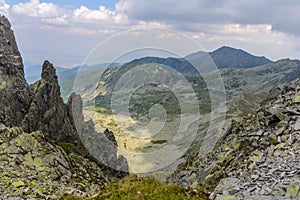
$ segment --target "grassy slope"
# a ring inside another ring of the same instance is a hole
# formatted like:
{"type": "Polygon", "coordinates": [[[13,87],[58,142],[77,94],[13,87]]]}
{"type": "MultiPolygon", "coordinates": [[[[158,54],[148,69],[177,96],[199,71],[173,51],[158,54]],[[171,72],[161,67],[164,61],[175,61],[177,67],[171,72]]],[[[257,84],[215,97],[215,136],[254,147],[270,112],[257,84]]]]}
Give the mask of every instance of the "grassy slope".
{"type": "Polygon", "coordinates": [[[152,178],[138,178],[134,176],[130,176],[124,178],[121,180],[108,186],[97,194],[90,198],[78,198],[71,195],[66,195],[61,198],[61,200],[69,200],[73,199],[78,200],[90,199],[95,200],[113,200],[117,199],[128,200],[133,200],[146,199],[150,200],[154,199],[165,200],[183,200],[187,199],[196,200],[203,200],[208,199],[207,194],[201,194],[195,191],[186,191],[178,186],[174,185],[169,185],[160,182],[152,178]]]}

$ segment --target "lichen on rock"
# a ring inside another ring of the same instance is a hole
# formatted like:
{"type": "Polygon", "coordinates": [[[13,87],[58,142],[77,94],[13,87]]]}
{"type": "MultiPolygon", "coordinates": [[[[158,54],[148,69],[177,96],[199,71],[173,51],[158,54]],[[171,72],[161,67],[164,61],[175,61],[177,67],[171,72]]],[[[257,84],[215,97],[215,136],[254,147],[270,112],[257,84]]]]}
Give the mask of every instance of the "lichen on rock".
{"type": "MultiPolygon", "coordinates": [[[[114,159],[110,160],[116,165],[115,171],[111,171],[111,169],[93,158],[84,146],[80,137],[88,123],[84,121],[82,110],[82,101],[80,95],[73,93],[70,97],[66,105],[60,95],[60,88],[54,65],[47,60],[43,64],[41,79],[29,87],[24,77],[24,69],[21,56],[18,50],[12,29],[7,18],[0,16],[0,130],[0,189],[1,199],[11,198],[16,199],[57,199],[66,193],[85,197],[94,194],[113,179],[122,176],[128,173],[111,174],[107,172],[115,173],[128,169],[126,159],[122,157],[118,158],[116,149],[105,151],[114,159]]],[[[113,132],[109,132],[109,139],[114,142],[113,132]]],[[[91,139],[90,132],[83,133],[91,139]]],[[[101,134],[94,131],[92,126],[92,134],[101,134]]],[[[105,133],[101,135],[106,137],[105,133]]]]}
{"type": "Polygon", "coordinates": [[[79,155],[72,153],[67,155],[63,149],[55,144],[48,142],[45,135],[39,131],[28,133],[23,132],[20,128],[14,128],[2,127],[0,130],[0,137],[1,141],[6,141],[0,143],[0,177],[0,192],[2,198],[8,197],[13,198],[21,197],[24,199],[36,199],[58,198],[66,193],[71,193],[75,191],[80,191],[81,196],[86,196],[94,194],[100,190],[100,188],[109,183],[109,179],[104,176],[104,172],[100,169],[98,165],[79,155]]]}

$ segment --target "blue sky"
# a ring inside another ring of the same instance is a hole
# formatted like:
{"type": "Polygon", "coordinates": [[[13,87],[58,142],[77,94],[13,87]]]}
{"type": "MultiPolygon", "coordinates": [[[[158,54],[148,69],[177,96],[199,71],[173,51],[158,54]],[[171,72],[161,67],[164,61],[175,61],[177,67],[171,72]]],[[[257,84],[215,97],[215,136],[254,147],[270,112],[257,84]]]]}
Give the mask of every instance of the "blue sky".
{"type": "MultiPolygon", "coordinates": [[[[174,31],[187,36],[202,46],[199,50],[211,51],[225,45],[243,49],[256,55],[265,56],[273,60],[284,58],[300,58],[300,28],[299,24],[300,16],[299,8],[300,4],[299,0],[284,1],[280,0],[245,0],[241,1],[231,0],[216,1],[206,0],[101,0],[88,0],[84,1],[74,0],[0,0],[0,12],[9,18],[15,33],[19,48],[22,54],[25,65],[40,64],[47,58],[56,65],[67,67],[79,65],[96,46],[125,31],[130,31],[134,37],[127,39],[107,48],[105,52],[111,53],[111,55],[102,59],[103,63],[117,56],[115,50],[131,46],[130,41],[134,43],[141,42],[145,33],[141,34],[140,29],[155,28],[174,31]]],[[[169,45],[184,49],[186,44],[178,42],[178,34],[167,32],[152,36],[154,46],[160,42],[157,38],[161,39],[177,41],[169,45]]]]}

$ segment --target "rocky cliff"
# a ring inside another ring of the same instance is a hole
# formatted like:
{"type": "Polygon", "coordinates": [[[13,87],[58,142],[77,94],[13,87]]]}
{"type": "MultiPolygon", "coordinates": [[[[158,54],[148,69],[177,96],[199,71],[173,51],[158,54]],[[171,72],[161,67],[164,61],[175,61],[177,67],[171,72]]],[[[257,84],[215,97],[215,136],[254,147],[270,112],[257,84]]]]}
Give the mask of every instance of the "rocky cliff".
{"type": "Polygon", "coordinates": [[[72,194],[76,196],[86,197],[93,194],[97,193],[101,188],[110,183],[110,178],[106,176],[104,171],[96,164],[88,159],[67,150],[71,148],[70,144],[66,144],[59,146],[51,142],[47,138],[42,132],[38,131],[27,133],[20,128],[11,128],[0,125],[0,189],[1,199],[57,199],[65,194],[72,194]]]}
{"type": "Polygon", "coordinates": [[[1,107],[0,116],[0,122],[9,127],[17,126],[18,127],[22,127],[26,132],[30,132],[40,130],[56,141],[63,142],[78,142],[78,138],[71,111],[64,103],[60,95],[60,90],[55,69],[51,63],[47,61],[44,62],[40,80],[30,86],[26,82],[24,76],[24,72],[21,55],[18,50],[10,23],[3,15],[0,18],[0,73],[0,103],[1,107]]]}
{"type": "Polygon", "coordinates": [[[26,199],[56,199],[66,193],[71,193],[77,196],[87,196],[96,193],[111,180],[126,175],[117,169],[128,171],[128,167],[125,157],[117,157],[117,147],[110,149],[105,149],[105,144],[97,144],[96,150],[103,152],[114,166],[112,169],[93,157],[80,140],[82,136],[92,139],[100,135],[115,144],[116,142],[112,132],[98,133],[94,130],[94,125],[84,121],[81,97],[73,93],[69,98],[68,103],[64,103],[60,95],[60,88],[55,68],[49,61],[45,61],[42,68],[41,79],[30,86],[25,82],[22,59],[17,47],[11,26],[7,18],[0,16],[0,140],[0,190],[1,198],[26,199]]]}
{"type": "Polygon", "coordinates": [[[76,133],[76,129],[73,118],[72,112],[72,108],[70,107],[72,98],[70,98],[69,105],[65,105],[60,95],[60,89],[55,69],[49,61],[45,61],[42,69],[41,80],[38,81],[30,86],[30,103],[21,125],[25,131],[30,132],[40,130],[56,141],[65,142],[71,142],[75,143],[78,142],[78,136],[76,133]]]}
{"type": "Polygon", "coordinates": [[[20,125],[25,115],[29,105],[30,99],[30,95],[29,88],[24,78],[24,73],[23,68],[22,59],[17,47],[14,36],[11,26],[7,18],[0,16],[0,103],[1,107],[0,114],[0,122],[1,122],[9,126],[16,126],[20,125]]]}

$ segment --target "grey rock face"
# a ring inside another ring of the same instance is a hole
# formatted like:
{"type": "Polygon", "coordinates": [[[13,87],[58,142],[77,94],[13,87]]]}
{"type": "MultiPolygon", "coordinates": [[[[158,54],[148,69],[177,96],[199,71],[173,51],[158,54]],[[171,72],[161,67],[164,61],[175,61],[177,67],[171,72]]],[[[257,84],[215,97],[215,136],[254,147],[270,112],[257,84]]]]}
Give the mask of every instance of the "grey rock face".
{"type": "Polygon", "coordinates": [[[42,79],[31,85],[31,102],[27,113],[24,118],[22,122],[22,126],[26,132],[30,132],[40,130],[47,134],[50,138],[57,141],[66,142],[76,142],[78,138],[76,132],[76,130],[73,119],[72,112],[68,106],[64,104],[63,100],[60,96],[60,89],[55,69],[49,61],[44,61],[41,78],[42,79]]]}
{"type": "MultiPolygon", "coordinates": [[[[85,197],[98,191],[112,179],[124,176],[129,169],[125,158],[117,155],[117,147],[107,148],[106,142],[99,143],[96,149],[100,153],[113,164],[114,172],[107,166],[91,158],[90,154],[79,140],[79,136],[84,134],[84,138],[88,138],[92,141],[99,133],[95,132],[93,124],[85,123],[82,110],[82,101],[80,96],[73,93],[65,104],[60,96],[60,88],[55,68],[49,61],[45,61],[42,68],[41,80],[29,86],[25,81],[22,60],[16,44],[15,39],[8,20],[0,15],[0,140],[0,189],[1,199],[58,199],[65,193],[85,197]]],[[[107,130],[107,134],[101,134],[103,141],[109,141],[116,144],[113,133],[107,130]]]]}
{"type": "MultiPolygon", "coordinates": [[[[78,148],[83,148],[84,141],[79,142],[79,139],[86,138],[93,142],[95,137],[102,137],[102,143],[94,145],[98,147],[94,152],[99,152],[106,161],[113,165],[112,169],[128,171],[128,166],[125,158],[117,156],[117,144],[113,133],[107,130],[105,134],[100,134],[94,131],[94,125],[87,122],[84,125],[84,119],[82,109],[83,104],[80,95],[72,94],[69,98],[66,105],[61,97],[60,88],[55,68],[49,61],[45,61],[42,67],[41,79],[30,86],[25,82],[22,60],[21,56],[18,50],[14,35],[9,22],[4,16],[0,16],[0,108],[0,125],[4,127],[21,127],[25,132],[30,133],[40,131],[49,139],[61,144],[75,145],[78,148]],[[109,141],[114,144],[110,146],[104,141],[109,141]]],[[[80,154],[83,152],[77,152],[80,154]]]]}
{"type": "Polygon", "coordinates": [[[15,126],[19,124],[23,118],[30,101],[29,96],[29,89],[27,84],[24,78],[24,73],[23,68],[22,59],[17,47],[12,29],[8,19],[3,16],[0,16],[0,103],[1,107],[0,114],[0,121],[5,124],[9,126],[15,126]]]}
{"type": "Polygon", "coordinates": [[[95,131],[93,120],[89,120],[84,123],[81,137],[80,138],[83,143],[88,150],[99,165],[103,165],[106,167],[108,167],[110,172],[113,176],[122,177],[127,174],[128,170],[128,164],[126,158],[121,155],[119,157],[117,154],[118,146],[112,131],[109,131],[107,128],[103,133],[99,133],[95,131]]]}
{"type": "Polygon", "coordinates": [[[68,115],[73,121],[75,127],[79,135],[83,134],[82,133],[84,121],[83,110],[83,102],[80,95],[74,93],[74,92],[69,96],[67,104],[67,111],[68,115]]]}
{"type": "Polygon", "coordinates": [[[104,176],[104,173],[98,165],[83,157],[72,153],[68,154],[59,146],[55,144],[49,143],[44,134],[39,131],[28,133],[23,132],[21,128],[9,128],[4,126],[0,128],[0,177],[0,189],[1,199],[59,199],[63,194],[68,193],[78,196],[85,197],[98,191],[111,181],[104,176]]]}
{"type": "Polygon", "coordinates": [[[21,56],[18,50],[13,31],[7,18],[1,15],[0,20],[0,102],[1,107],[0,112],[0,122],[9,127],[17,126],[22,128],[27,132],[31,132],[40,130],[47,134],[50,138],[60,142],[67,142],[76,143],[78,139],[71,110],[64,103],[60,95],[60,90],[55,69],[51,63],[47,61],[44,62],[41,76],[41,80],[33,84],[29,87],[24,77],[24,69],[21,56]]]}

